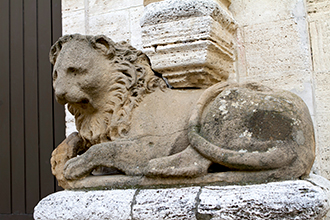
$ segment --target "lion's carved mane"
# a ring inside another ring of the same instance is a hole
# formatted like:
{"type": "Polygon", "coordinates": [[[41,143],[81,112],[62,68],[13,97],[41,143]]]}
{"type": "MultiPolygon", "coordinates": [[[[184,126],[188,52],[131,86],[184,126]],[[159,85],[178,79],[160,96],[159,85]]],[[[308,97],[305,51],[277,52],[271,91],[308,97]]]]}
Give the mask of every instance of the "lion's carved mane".
{"type": "Polygon", "coordinates": [[[103,35],[93,36],[83,36],[78,34],[62,36],[51,48],[50,57],[52,64],[55,64],[57,57],[61,50],[64,44],[73,41],[83,41],[91,47],[98,51],[109,60],[112,65],[112,69],[109,69],[108,76],[110,80],[106,97],[104,97],[106,101],[106,105],[92,113],[84,111],[80,106],[73,103],[68,103],[68,109],[75,117],[77,130],[89,146],[118,138],[124,137],[130,128],[131,112],[142,100],[145,95],[154,91],[158,88],[162,90],[166,89],[166,84],[163,79],[155,75],[151,68],[149,59],[145,54],[129,45],[125,42],[115,43],[110,39],[103,35]]]}

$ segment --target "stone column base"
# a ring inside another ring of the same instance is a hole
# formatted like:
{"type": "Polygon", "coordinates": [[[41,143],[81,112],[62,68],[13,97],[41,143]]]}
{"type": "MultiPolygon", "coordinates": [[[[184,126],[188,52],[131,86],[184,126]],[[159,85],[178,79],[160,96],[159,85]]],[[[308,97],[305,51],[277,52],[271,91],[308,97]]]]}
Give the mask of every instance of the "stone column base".
{"type": "Polygon", "coordinates": [[[231,219],[235,220],[242,219],[321,219],[327,212],[329,208],[329,196],[330,182],[322,177],[314,175],[306,180],[300,180],[277,182],[273,182],[264,184],[240,186],[236,185],[230,186],[199,186],[179,188],[137,189],[121,189],[90,191],[63,191],[52,194],[41,200],[35,208],[34,218],[46,220],[71,219],[79,220],[82,219],[90,220],[111,219],[121,220],[132,219],[173,219],[177,220],[182,219],[231,219]]]}
{"type": "Polygon", "coordinates": [[[235,36],[238,25],[228,9],[230,1],[226,0],[163,0],[165,1],[152,0],[153,4],[146,5],[141,21],[143,50],[151,60],[152,68],[163,75],[174,88],[206,88],[218,82],[226,81],[230,74],[234,73],[234,63],[236,59],[235,48],[235,36]]]}

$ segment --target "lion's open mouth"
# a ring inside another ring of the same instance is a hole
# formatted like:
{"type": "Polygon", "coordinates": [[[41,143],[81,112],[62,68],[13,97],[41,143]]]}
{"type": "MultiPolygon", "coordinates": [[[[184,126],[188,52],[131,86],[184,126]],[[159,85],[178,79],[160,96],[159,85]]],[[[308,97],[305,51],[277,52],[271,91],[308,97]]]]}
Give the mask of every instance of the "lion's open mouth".
{"type": "Polygon", "coordinates": [[[83,99],[79,102],[77,103],[85,104],[89,104],[89,100],[86,98],[84,99],[83,99]]]}
{"type": "Polygon", "coordinates": [[[84,98],[76,102],[69,102],[70,105],[76,109],[89,110],[90,110],[94,109],[90,101],[88,100],[90,99],[84,98]]]}
{"type": "Polygon", "coordinates": [[[90,103],[88,99],[87,98],[83,98],[83,99],[77,102],[76,105],[79,105],[82,109],[86,109],[90,107],[90,103]]]}

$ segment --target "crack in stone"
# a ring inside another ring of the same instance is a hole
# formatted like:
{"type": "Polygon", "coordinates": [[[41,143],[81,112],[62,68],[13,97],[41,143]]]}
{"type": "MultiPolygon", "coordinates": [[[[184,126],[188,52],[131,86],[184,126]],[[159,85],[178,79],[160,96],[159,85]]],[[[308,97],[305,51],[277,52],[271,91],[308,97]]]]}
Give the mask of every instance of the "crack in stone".
{"type": "Polygon", "coordinates": [[[133,215],[133,210],[134,206],[136,203],[136,198],[139,193],[141,190],[139,189],[137,189],[134,194],[131,204],[131,208],[130,213],[131,220],[134,220],[133,215]]]}
{"type": "Polygon", "coordinates": [[[200,204],[201,200],[200,201],[200,196],[202,192],[202,188],[204,187],[200,187],[200,189],[196,196],[195,203],[196,204],[195,207],[195,216],[197,220],[208,220],[212,219],[212,215],[210,214],[204,214],[198,213],[198,208],[200,204]]]}

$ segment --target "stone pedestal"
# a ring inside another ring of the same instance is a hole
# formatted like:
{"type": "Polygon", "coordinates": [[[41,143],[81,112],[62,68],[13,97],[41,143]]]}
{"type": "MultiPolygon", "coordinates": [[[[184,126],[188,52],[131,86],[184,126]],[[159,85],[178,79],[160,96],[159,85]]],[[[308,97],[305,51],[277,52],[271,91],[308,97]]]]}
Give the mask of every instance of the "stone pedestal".
{"type": "Polygon", "coordinates": [[[55,193],[41,200],[35,208],[34,218],[46,220],[71,219],[79,220],[82,219],[90,220],[111,219],[173,219],[177,220],[182,219],[231,219],[235,220],[242,219],[321,219],[327,212],[329,208],[329,196],[330,182],[321,177],[313,175],[311,179],[277,182],[264,184],[240,186],[236,185],[230,186],[196,186],[179,188],[139,189],[121,189],[90,191],[64,191],[55,193]]]}
{"type": "Polygon", "coordinates": [[[234,49],[235,32],[237,25],[227,7],[212,0],[167,0],[153,3],[146,6],[141,20],[143,49],[150,59],[154,70],[162,74],[174,88],[199,87],[205,88],[217,82],[226,80],[230,74],[234,72],[235,53],[234,49]]]}

